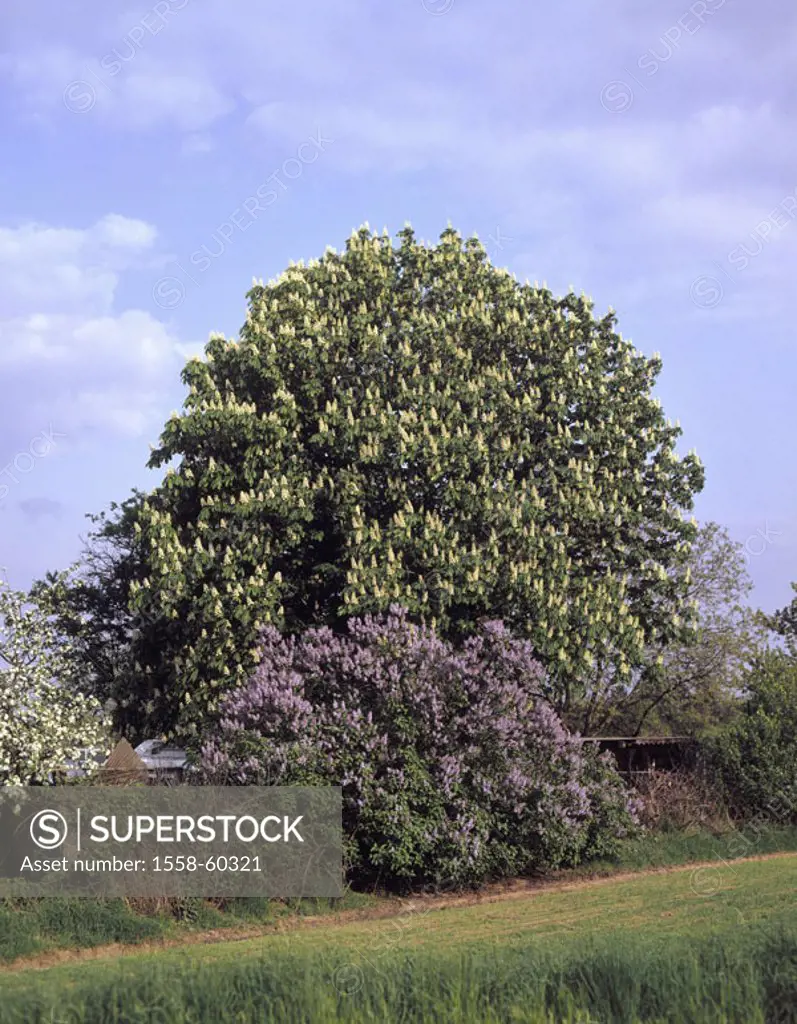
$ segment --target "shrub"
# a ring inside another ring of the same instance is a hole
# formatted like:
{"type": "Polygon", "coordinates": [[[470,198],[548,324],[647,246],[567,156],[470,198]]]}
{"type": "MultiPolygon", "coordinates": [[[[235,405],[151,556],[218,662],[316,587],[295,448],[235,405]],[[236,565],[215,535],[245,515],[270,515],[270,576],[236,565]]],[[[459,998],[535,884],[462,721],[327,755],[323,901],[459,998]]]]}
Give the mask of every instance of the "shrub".
{"type": "Polygon", "coordinates": [[[669,771],[653,771],[637,779],[635,789],[640,801],[640,821],[646,826],[659,831],[699,831],[703,830],[726,831],[730,826],[727,810],[710,778],[696,766],[691,766],[669,771]]]}
{"type": "Polygon", "coordinates": [[[618,838],[634,828],[633,807],[610,761],[587,752],[540,697],[546,680],[528,642],[514,639],[500,622],[483,622],[479,633],[456,648],[427,626],[411,624],[405,610],[394,605],[388,615],[349,620],[346,634],[336,635],[327,627],[316,627],[290,639],[269,626],[261,638],[261,662],[248,684],[224,698],[221,720],[202,747],[200,772],[204,781],[246,784],[303,784],[342,785],[344,801],[344,829],[353,878],[386,884],[432,882],[472,883],[497,877],[574,864],[588,857],[610,855],[618,838]]]}
{"type": "Polygon", "coordinates": [[[770,650],[760,655],[744,681],[746,700],[737,721],[715,737],[704,742],[704,757],[733,813],[742,818],[763,814],[765,809],[782,820],[797,821],[797,657],[780,650],[770,650]]]}

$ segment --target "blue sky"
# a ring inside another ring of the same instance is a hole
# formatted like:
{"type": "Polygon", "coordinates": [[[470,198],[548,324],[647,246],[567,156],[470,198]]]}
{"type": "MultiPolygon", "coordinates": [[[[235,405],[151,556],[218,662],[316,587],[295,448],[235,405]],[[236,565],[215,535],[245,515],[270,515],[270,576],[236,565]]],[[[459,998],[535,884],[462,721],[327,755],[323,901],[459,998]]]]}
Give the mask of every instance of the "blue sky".
{"type": "Polygon", "coordinates": [[[463,235],[479,234],[495,262],[561,293],[572,287],[593,297],[598,314],[613,306],[623,335],[665,363],[658,390],[667,415],[684,426],[683,451],[695,447],[706,465],[707,483],[695,510],[699,519],[718,519],[745,548],[757,604],[770,610],[788,603],[797,574],[796,343],[792,302],[797,255],[797,135],[793,99],[797,75],[797,10],[785,0],[696,0],[647,4],[622,0],[581,0],[538,8],[518,0],[412,0],[391,4],[345,0],[276,4],[263,0],[167,0],[139,6],[3,0],[0,29],[0,563],[18,588],[77,557],[92,513],[159,479],[144,466],[168,414],[182,405],[181,365],[214,331],[235,337],[245,317],[245,294],[254,278],[271,279],[293,260],[316,258],[364,222],[395,235],[409,220],[421,237],[433,242],[450,221],[463,235]]]}

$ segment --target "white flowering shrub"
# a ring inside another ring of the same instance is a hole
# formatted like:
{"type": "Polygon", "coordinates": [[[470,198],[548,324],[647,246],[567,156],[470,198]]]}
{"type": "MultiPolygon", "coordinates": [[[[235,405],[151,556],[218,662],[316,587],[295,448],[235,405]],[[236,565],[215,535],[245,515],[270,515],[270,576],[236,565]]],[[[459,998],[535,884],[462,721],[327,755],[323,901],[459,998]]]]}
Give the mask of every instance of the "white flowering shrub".
{"type": "Polygon", "coordinates": [[[61,637],[46,612],[23,593],[11,589],[5,580],[0,579],[0,786],[46,784],[69,765],[80,765],[109,752],[111,744],[108,722],[99,701],[81,693],[78,688],[77,663],[71,654],[70,643],[61,637]]]}

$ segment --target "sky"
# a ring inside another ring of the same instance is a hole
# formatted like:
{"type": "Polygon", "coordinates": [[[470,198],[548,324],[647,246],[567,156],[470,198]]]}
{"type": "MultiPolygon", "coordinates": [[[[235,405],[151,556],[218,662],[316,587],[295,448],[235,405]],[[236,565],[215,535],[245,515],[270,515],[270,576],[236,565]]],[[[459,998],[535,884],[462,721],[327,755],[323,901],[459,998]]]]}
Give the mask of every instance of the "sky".
{"type": "Polygon", "coordinates": [[[579,0],[540,7],[518,0],[305,1],[295,5],[264,0],[163,0],[150,4],[1,0],[0,27],[0,562],[11,585],[23,590],[49,569],[65,568],[78,556],[93,514],[160,480],[145,464],[170,413],[182,406],[181,367],[215,333],[237,336],[253,279],[272,280],[294,260],[318,258],[364,223],[395,236],[408,221],[431,244],[448,225],[481,239],[494,263],[562,295],[572,288],[593,297],[597,316],[615,308],[621,333],[647,355],[660,352],[664,366],[656,391],[668,416],[683,426],[682,452],[695,448],[706,466],[706,485],[693,510],[698,519],[720,521],[743,547],[756,605],[770,611],[789,603],[797,573],[796,352],[792,299],[797,261],[797,8],[783,0],[657,0],[579,0]]]}

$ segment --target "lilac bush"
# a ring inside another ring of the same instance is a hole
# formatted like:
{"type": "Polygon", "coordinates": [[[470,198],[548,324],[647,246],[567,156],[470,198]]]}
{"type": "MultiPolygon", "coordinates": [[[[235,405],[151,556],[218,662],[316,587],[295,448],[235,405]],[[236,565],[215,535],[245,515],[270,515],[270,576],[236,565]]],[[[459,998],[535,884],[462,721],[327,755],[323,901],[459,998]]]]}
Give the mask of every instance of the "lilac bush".
{"type": "Polygon", "coordinates": [[[635,814],[627,792],[609,760],[596,757],[565,729],[541,696],[545,678],[528,642],[512,638],[501,622],[484,622],[479,633],[457,649],[426,627],[410,623],[405,610],[394,605],[388,615],[349,620],[347,634],[339,635],[326,628],[311,628],[298,637],[287,637],[270,627],[261,634],[260,664],[248,684],[224,698],[220,720],[205,738],[199,764],[203,780],[217,783],[343,786],[344,828],[352,877],[384,884],[469,883],[574,864],[593,856],[610,854],[619,839],[635,828],[635,814]]]}

